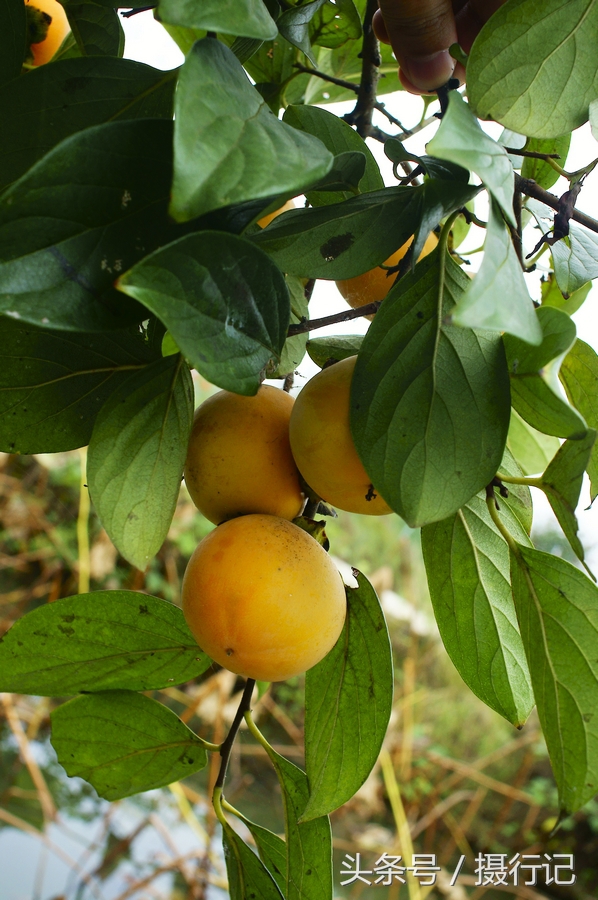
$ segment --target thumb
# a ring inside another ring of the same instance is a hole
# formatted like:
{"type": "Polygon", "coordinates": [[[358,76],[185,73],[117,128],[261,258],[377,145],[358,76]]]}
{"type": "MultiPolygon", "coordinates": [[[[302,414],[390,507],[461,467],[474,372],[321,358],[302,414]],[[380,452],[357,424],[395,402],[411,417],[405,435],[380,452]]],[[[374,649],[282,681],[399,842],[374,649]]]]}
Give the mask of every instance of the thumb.
{"type": "Polygon", "coordinates": [[[448,47],[457,40],[452,0],[379,0],[380,12],[383,22],[378,18],[374,21],[376,32],[381,40],[388,39],[396,56],[403,76],[419,91],[428,91],[440,87],[451,77],[455,63],[448,53],[448,47]]]}

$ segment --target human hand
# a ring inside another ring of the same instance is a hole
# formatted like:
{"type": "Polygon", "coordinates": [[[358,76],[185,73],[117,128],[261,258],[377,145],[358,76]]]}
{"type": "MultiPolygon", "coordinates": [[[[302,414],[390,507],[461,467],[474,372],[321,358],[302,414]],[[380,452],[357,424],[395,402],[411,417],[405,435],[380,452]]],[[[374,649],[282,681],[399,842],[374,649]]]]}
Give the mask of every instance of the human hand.
{"type": "Polygon", "coordinates": [[[376,35],[382,42],[391,44],[400,68],[399,77],[406,90],[418,94],[429,92],[443,85],[453,76],[464,80],[464,68],[450,57],[448,49],[452,44],[458,42],[466,54],[484,24],[506,0],[379,0],[379,10],[374,14],[373,25],[376,35]]]}

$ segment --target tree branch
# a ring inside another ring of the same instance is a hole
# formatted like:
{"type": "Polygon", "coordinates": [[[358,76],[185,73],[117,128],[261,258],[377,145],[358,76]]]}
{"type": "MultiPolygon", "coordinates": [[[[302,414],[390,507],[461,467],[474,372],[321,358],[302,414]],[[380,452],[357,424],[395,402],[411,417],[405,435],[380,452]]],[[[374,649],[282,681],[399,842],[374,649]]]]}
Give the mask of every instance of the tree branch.
{"type": "MultiPolygon", "coordinates": [[[[530,179],[525,179],[515,173],[515,188],[528,196],[538,200],[557,212],[560,210],[560,198],[542,188],[534,181],[530,179]]],[[[595,233],[598,233],[598,221],[587,215],[575,209],[570,217],[575,221],[584,226],[595,233]]]]}
{"type": "Polygon", "coordinates": [[[226,738],[220,747],[221,763],[220,769],[214,786],[214,790],[219,789],[223,787],[230,756],[237,733],[246,711],[250,709],[251,698],[255,684],[255,679],[247,679],[244,691],[234,719],[226,738]]]}
{"type": "Polygon", "coordinates": [[[348,309],[339,313],[317,319],[306,320],[298,324],[290,325],[287,334],[288,337],[309,332],[330,325],[352,320],[352,319],[376,313],[380,306],[381,301],[376,301],[355,309],[348,309]]]}
{"type": "Polygon", "coordinates": [[[358,133],[362,138],[373,137],[379,140],[384,140],[383,133],[372,124],[372,117],[377,99],[376,93],[379,77],[380,56],[378,42],[372,27],[373,16],[378,8],[378,0],[367,0],[363,26],[364,34],[361,53],[362,67],[360,82],[356,105],[351,113],[347,114],[344,118],[349,124],[354,125],[358,133]]]}

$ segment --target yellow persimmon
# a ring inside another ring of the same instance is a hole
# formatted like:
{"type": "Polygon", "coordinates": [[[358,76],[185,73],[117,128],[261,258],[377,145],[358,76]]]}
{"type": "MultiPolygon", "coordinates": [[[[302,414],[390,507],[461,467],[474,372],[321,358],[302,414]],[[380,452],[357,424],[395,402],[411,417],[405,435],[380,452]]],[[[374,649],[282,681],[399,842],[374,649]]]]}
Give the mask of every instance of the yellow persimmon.
{"type": "MultiPolygon", "coordinates": [[[[66,13],[63,6],[56,0],[25,0],[25,5],[40,12],[43,16],[47,29],[45,36],[41,41],[30,44],[31,52],[34,66],[39,66],[50,61],[59,48],[70,29],[66,13]]],[[[35,38],[35,33],[31,36],[35,38]]]]}

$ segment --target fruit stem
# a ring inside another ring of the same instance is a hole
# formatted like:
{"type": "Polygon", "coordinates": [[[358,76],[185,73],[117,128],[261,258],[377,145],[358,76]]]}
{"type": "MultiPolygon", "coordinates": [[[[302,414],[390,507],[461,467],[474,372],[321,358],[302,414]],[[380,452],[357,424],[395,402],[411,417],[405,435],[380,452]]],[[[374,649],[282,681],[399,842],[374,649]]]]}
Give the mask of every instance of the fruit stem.
{"type": "Polygon", "coordinates": [[[245,714],[245,721],[250,732],[254,737],[264,748],[269,755],[272,753],[273,749],[265,737],[258,728],[253,719],[250,710],[247,710],[245,714]]]}
{"type": "Polygon", "coordinates": [[[542,478],[527,476],[510,476],[499,472],[497,474],[497,478],[506,483],[513,484],[531,486],[539,488],[543,487],[542,478]]]}
{"type": "Polygon", "coordinates": [[[222,807],[222,787],[215,787],[213,793],[212,801],[216,816],[222,826],[229,826],[222,807]]]}
{"type": "MultiPolygon", "coordinates": [[[[231,727],[224,741],[219,749],[222,761],[218,775],[214,787],[214,803],[216,803],[216,793],[218,792],[218,802],[220,803],[219,799],[225,779],[229,760],[233,745],[238,731],[244,716],[250,709],[251,698],[255,685],[255,679],[247,679],[241,700],[231,727]]],[[[218,816],[218,811],[215,807],[218,816]]]]}

